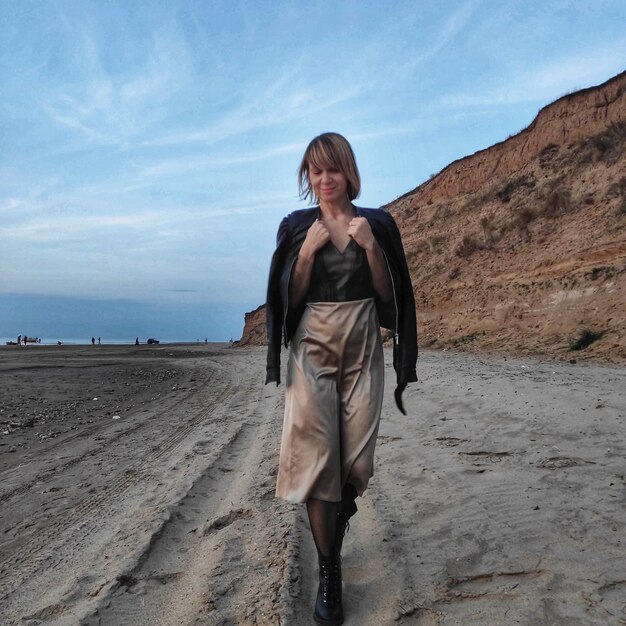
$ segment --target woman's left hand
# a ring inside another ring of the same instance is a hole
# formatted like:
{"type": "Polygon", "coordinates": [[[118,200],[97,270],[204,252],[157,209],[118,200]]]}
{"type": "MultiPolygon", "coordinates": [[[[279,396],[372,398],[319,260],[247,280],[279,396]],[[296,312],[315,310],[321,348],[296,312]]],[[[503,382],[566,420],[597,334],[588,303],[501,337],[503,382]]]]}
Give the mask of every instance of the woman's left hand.
{"type": "Polygon", "coordinates": [[[367,251],[368,250],[373,250],[376,245],[376,241],[371,230],[371,228],[366,218],[362,217],[356,217],[351,220],[348,227],[347,234],[356,241],[359,246],[367,251]]]}

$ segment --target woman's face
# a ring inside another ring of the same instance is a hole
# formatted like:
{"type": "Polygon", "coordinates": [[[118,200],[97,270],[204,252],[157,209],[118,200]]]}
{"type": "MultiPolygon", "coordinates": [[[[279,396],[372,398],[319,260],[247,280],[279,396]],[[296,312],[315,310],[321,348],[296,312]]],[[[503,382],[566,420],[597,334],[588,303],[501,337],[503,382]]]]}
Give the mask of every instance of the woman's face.
{"type": "Polygon", "coordinates": [[[332,202],[346,200],[348,183],[346,176],[341,170],[327,166],[318,167],[309,162],[309,178],[313,191],[320,202],[332,202]]]}

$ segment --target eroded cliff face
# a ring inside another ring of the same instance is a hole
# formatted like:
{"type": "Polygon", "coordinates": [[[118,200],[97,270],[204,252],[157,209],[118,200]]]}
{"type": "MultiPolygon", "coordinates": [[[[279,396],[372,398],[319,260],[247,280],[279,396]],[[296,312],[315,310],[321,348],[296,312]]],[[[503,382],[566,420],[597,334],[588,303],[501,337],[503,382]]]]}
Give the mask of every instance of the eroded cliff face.
{"type": "MultiPolygon", "coordinates": [[[[529,127],[505,141],[450,164],[435,177],[384,207],[394,216],[401,230],[414,287],[421,346],[514,354],[530,354],[567,359],[593,358],[614,362],[626,362],[626,71],[600,86],[570,94],[543,108],[529,127]]],[[[264,342],[264,307],[247,315],[242,343],[264,342]]]]}
{"type": "Polygon", "coordinates": [[[265,305],[261,305],[254,310],[245,314],[244,329],[239,344],[240,346],[251,345],[263,345],[267,342],[265,323],[265,305]]]}
{"type": "MultiPolygon", "coordinates": [[[[625,89],[626,72],[600,86],[582,90],[563,97],[542,109],[532,123],[524,130],[504,141],[472,155],[455,161],[430,180],[403,197],[413,197],[418,191],[420,201],[424,203],[453,199],[461,195],[475,192],[499,179],[505,180],[512,177],[540,155],[547,146],[576,146],[591,137],[605,132],[610,126],[624,121],[625,89]]],[[[388,207],[396,206],[397,200],[388,207]]]]}
{"type": "Polygon", "coordinates": [[[626,360],[626,72],[600,86],[571,94],[544,108],[529,127],[500,144],[450,164],[437,176],[385,207],[395,216],[402,233],[414,287],[422,345],[517,354],[524,353],[571,358],[588,356],[616,362],[626,360]],[[582,337],[583,343],[600,336],[583,350],[571,350],[582,337]]]}

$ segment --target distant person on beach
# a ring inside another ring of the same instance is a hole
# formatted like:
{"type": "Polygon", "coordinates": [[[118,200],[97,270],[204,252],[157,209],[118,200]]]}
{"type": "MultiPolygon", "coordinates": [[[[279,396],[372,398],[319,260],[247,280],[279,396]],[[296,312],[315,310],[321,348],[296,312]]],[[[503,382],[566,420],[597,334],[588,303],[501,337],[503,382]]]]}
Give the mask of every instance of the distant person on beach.
{"type": "Polygon", "coordinates": [[[135,341],[135,345],[139,345],[139,338],[137,337],[135,341]]]}
{"type": "Polygon", "coordinates": [[[276,495],[294,503],[305,503],[318,556],[319,584],[313,618],[322,625],[343,623],[341,557],[342,542],[351,517],[357,512],[356,498],[363,495],[373,471],[373,460],[383,397],[384,363],[380,325],[394,332],[394,367],[397,375],[396,402],[403,414],[402,393],[408,383],[416,381],[417,338],[414,297],[400,235],[393,218],[383,210],[360,208],[351,203],[360,193],[360,178],[352,148],[345,138],[335,133],[325,133],[313,139],[306,149],[297,174],[301,197],[319,204],[312,208],[295,211],[283,219],[278,229],[276,250],[271,261],[266,307],[268,342],[266,383],[280,381],[280,356],[282,339],[291,346],[287,367],[285,409],[276,495]]]}
{"type": "Polygon", "coordinates": [[[98,345],[101,345],[101,339],[99,336],[97,341],[98,345]]]}
{"type": "Polygon", "coordinates": [[[23,338],[23,342],[25,347],[27,344],[27,335],[24,335],[23,338]]]}
{"type": "Polygon", "coordinates": [[[18,334],[17,343],[19,346],[21,343],[21,337],[23,336],[19,335],[18,334]]]}
{"type": "Polygon", "coordinates": [[[91,340],[92,345],[95,345],[95,337],[92,337],[91,340]]]}

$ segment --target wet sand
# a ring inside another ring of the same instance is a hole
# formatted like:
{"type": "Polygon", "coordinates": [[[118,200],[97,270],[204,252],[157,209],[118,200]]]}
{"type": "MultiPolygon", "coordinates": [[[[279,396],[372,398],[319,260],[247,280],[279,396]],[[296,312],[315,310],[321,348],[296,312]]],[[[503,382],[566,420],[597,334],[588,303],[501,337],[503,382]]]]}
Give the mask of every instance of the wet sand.
{"type": "MultiPolygon", "coordinates": [[[[265,350],[212,344],[184,346],[36,346],[0,347],[0,624],[137,625],[308,624],[315,592],[314,550],[302,508],[273,498],[282,414],[283,387],[263,386],[265,350]]],[[[387,352],[385,401],[374,477],[347,536],[344,559],[346,624],[489,625],[626,625],[626,568],[624,488],[626,484],[626,372],[624,368],[425,352],[418,361],[419,382],[406,391],[407,418],[393,407],[391,353],[387,352]]]]}

